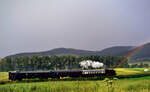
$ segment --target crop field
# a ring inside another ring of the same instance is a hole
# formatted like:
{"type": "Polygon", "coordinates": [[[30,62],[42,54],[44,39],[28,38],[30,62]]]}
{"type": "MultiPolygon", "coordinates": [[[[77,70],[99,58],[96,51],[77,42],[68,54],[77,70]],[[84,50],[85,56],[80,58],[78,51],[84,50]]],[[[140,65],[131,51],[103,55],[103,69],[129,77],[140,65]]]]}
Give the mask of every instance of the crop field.
{"type": "Polygon", "coordinates": [[[150,74],[150,70],[149,72],[144,72],[144,69],[146,68],[118,68],[114,70],[117,72],[117,76],[125,76],[136,75],[149,74],[150,74]]]}
{"type": "Polygon", "coordinates": [[[8,81],[8,73],[6,72],[0,72],[0,82],[3,81],[8,81]]]}
{"type": "MultiPolygon", "coordinates": [[[[63,80],[64,79],[54,80],[50,80],[52,79],[40,81],[36,80],[29,80],[17,81],[13,82],[8,80],[8,73],[6,72],[0,72],[0,92],[150,92],[150,76],[139,77],[135,78],[122,78],[124,79],[112,78],[113,79],[106,78],[103,80],[89,80],[91,79],[83,80],[77,80],[79,79],[73,80],[69,79],[63,80]]],[[[150,72],[144,72],[144,69],[140,68],[136,68],[132,69],[128,68],[119,68],[115,69],[117,72],[117,76],[131,76],[135,75],[136,76],[146,74],[150,74],[150,72]]]]}

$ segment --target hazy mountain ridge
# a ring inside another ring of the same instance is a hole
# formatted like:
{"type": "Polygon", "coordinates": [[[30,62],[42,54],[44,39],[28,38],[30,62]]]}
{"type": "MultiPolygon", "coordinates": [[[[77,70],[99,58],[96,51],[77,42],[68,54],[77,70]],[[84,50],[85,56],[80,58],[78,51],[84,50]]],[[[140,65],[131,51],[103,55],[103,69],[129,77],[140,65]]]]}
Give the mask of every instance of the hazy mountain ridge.
{"type": "Polygon", "coordinates": [[[126,53],[128,53],[136,47],[133,46],[117,46],[113,47],[107,48],[99,52],[101,55],[105,55],[116,56],[124,56],[128,54],[126,53]]]}
{"type": "MultiPolygon", "coordinates": [[[[47,51],[38,52],[28,53],[20,53],[8,56],[6,57],[11,57],[11,58],[23,56],[36,56],[47,55],[51,56],[52,55],[68,55],[68,54],[80,56],[95,55],[111,56],[125,56],[127,55],[138,47],[139,46],[135,47],[137,46],[116,46],[108,48],[107,48],[103,50],[99,51],[92,51],[84,50],[69,48],[58,48],[47,51]]],[[[149,58],[150,56],[150,43],[148,43],[144,45],[141,50],[137,51],[132,57],[131,60],[135,60],[141,58],[149,58]]]]}
{"type": "Polygon", "coordinates": [[[79,56],[94,55],[98,53],[95,51],[82,50],[70,48],[57,48],[55,49],[51,49],[53,50],[39,52],[25,53],[20,53],[8,56],[6,57],[11,57],[11,58],[15,57],[26,56],[36,56],[47,55],[51,56],[49,55],[56,55],[67,54],[71,54],[79,56]]]}
{"type": "MultiPolygon", "coordinates": [[[[142,59],[145,58],[150,58],[150,43],[148,43],[144,45],[143,46],[140,50],[136,51],[136,52],[132,57],[131,59],[134,60],[142,59]]],[[[150,59],[147,59],[149,60],[150,60],[150,59]]],[[[145,60],[146,62],[146,59],[145,60]]]]}

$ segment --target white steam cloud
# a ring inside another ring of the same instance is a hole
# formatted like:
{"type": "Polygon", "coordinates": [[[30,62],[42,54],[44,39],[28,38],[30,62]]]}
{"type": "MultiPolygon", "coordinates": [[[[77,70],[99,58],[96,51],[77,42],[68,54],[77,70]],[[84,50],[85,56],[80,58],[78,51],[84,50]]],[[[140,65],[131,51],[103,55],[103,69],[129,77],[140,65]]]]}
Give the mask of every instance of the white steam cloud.
{"type": "Polygon", "coordinates": [[[95,68],[99,68],[104,66],[104,64],[97,61],[87,60],[83,60],[85,61],[82,61],[79,63],[82,68],[86,68],[90,67],[95,68]]]}

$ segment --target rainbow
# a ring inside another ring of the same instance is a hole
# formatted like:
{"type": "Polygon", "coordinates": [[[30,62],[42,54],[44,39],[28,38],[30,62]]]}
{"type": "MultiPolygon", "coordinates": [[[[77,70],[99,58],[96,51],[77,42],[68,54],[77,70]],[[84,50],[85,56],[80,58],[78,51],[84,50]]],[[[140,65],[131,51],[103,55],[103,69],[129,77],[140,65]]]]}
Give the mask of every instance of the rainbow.
{"type": "Polygon", "coordinates": [[[118,67],[122,66],[126,61],[126,60],[130,60],[130,58],[140,51],[142,48],[143,50],[143,47],[147,44],[143,44],[139,46],[129,52],[125,57],[126,58],[123,58],[119,64],[116,66],[118,67]]]}

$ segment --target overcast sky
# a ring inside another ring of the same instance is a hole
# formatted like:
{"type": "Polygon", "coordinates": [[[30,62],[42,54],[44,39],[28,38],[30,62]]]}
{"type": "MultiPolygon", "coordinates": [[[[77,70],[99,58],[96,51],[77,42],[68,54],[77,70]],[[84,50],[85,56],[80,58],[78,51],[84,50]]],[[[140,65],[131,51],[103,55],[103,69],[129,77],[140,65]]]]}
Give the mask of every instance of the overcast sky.
{"type": "Polygon", "coordinates": [[[26,52],[43,51],[61,47],[81,49],[90,50],[101,50],[104,48],[114,46],[119,46],[138,45],[150,41],[150,0],[0,0],[0,58],[4,57],[8,55],[22,52],[26,52]]]}

